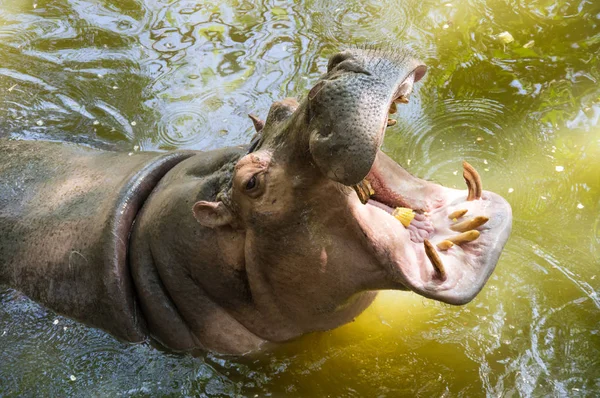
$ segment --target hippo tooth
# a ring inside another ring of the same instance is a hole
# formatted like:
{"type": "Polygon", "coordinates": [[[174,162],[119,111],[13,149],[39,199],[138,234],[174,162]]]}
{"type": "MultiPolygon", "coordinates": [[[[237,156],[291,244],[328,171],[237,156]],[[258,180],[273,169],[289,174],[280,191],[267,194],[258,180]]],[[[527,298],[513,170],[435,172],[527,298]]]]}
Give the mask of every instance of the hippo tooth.
{"type": "Polygon", "coordinates": [[[463,176],[467,185],[468,191],[467,201],[477,200],[481,198],[482,192],[482,186],[481,179],[477,171],[467,162],[463,160],[463,176]]]}
{"type": "Polygon", "coordinates": [[[389,114],[393,114],[396,113],[397,109],[396,103],[394,102],[392,102],[390,106],[389,113],[389,114]]]}
{"type": "Polygon", "coordinates": [[[375,192],[372,187],[368,180],[364,179],[360,183],[353,186],[353,187],[357,194],[360,200],[363,204],[366,204],[371,196],[375,194],[375,192]]]}
{"type": "Polygon", "coordinates": [[[405,104],[409,103],[409,102],[408,98],[402,95],[395,100],[394,99],[394,103],[400,103],[405,104]]]}
{"type": "Polygon", "coordinates": [[[413,219],[414,219],[415,215],[414,211],[412,209],[403,207],[396,207],[392,213],[393,216],[397,219],[406,227],[408,227],[413,219]]]}
{"type": "Polygon", "coordinates": [[[458,235],[451,237],[448,238],[449,241],[453,243],[458,245],[476,240],[480,235],[480,232],[476,230],[469,230],[471,231],[464,232],[458,235]]]}
{"type": "Polygon", "coordinates": [[[449,249],[454,246],[454,243],[448,240],[443,240],[436,245],[439,250],[445,251],[449,249]]]}
{"type": "Polygon", "coordinates": [[[460,222],[449,227],[451,230],[459,232],[464,232],[475,229],[480,226],[485,224],[490,218],[483,216],[478,216],[471,219],[460,222]]]}
{"type": "Polygon", "coordinates": [[[460,209],[462,210],[457,210],[448,215],[448,218],[452,220],[456,220],[460,218],[465,215],[468,211],[467,209],[460,209]]]}
{"type": "Polygon", "coordinates": [[[446,274],[445,269],[441,260],[437,252],[433,246],[429,241],[430,240],[425,239],[424,244],[425,252],[430,261],[437,272],[441,280],[446,280],[446,274]]]}
{"type": "Polygon", "coordinates": [[[393,126],[398,122],[394,119],[392,119],[388,118],[387,123],[387,127],[392,126],[393,126]]]}

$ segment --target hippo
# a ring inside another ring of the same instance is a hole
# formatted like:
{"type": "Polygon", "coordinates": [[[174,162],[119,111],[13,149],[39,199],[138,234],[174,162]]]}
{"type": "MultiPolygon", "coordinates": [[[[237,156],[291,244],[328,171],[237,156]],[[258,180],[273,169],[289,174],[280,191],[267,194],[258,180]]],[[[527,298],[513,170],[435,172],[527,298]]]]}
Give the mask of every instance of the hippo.
{"type": "Polygon", "coordinates": [[[56,312],[105,331],[125,342],[147,342],[175,352],[241,355],[312,332],[332,329],[352,321],[372,303],[379,289],[409,290],[427,298],[459,306],[469,302],[480,292],[493,271],[511,231],[512,217],[510,205],[499,195],[483,190],[478,172],[466,162],[463,166],[467,190],[451,189],[414,176],[380,150],[386,129],[396,121],[390,117],[400,105],[408,101],[414,85],[424,76],[427,67],[405,50],[347,49],[330,58],[326,72],[301,101],[289,98],[273,103],[265,121],[251,115],[256,131],[249,145],[209,151],[190,151],[118,153],[67,143],[0,139],[0,283],[18,290],[56,312]]]}

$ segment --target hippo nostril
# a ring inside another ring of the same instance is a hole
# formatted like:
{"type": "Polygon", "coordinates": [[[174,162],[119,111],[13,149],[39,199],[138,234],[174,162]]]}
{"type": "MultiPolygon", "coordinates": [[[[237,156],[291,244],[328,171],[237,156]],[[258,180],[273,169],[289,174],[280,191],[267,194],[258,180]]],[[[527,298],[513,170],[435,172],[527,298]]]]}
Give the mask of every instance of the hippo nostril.
{"type": "Polygon", "coordinates": [[[330,72],[341,63],[346,60],[352,58],[352,54],[348,52],[342,52],[335,55],[329,60],[327,70],[328,74],[330,72]]]}

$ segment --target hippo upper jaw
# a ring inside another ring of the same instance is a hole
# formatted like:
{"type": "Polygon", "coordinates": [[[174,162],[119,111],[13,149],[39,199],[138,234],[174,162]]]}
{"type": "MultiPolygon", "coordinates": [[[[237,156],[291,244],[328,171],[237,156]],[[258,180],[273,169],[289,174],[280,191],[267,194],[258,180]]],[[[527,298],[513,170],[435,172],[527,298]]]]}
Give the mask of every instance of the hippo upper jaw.
{"type": "Polygon", "coordinates": [[[495,268],[497,261],[510,233],[512,218],[510,205],[500,196],[484,190],[478,199],[468,200],[468,192],[448,188],[414,177],[380,151],[367,179],[375,192],[367,204],[363,204],[354,194],[349,197],[351,210],[376,258],[382,266],[387,268],[391,281],[391,287],[399,289],[409,289],[423,296],[451,304],[460,305],[471,301],[481,290],[495,268]],[[471,241],[459,242],[448,248],[440,249],[437,245],[448,239],[452,240],[466,228],[459,228],[461,222],[477,233],[478,238],[471,241]],[[420,213],[407,229],[391,212],[396,207],[410,208],[420,213]],[[436,265],[426,252],[425,241],[429,242],[430,246],[438,260],[436,265]],[[452,213],[468,211],[457,219],[452,213]],[[477,220],[489,220],[482,225],[477,225],[477,220]]]}
{"type": "Polygon", "coordinates": [[[386,126],[396,122],[388,119],[389,114],[395,112],[397,103],[406,103],[415,83],[422,79],[426,72],[426,65],[415,59],[405,50],[388,51],[378,50],[361,50],[355,49],[343,51],[330,59],[327,72],[310,91],[307,98],[307,113],[309,124],[308,148],[314,162],[325,176],[344,185],[353,185],[362,180],[370,170],[384,137],[386,126]]]}

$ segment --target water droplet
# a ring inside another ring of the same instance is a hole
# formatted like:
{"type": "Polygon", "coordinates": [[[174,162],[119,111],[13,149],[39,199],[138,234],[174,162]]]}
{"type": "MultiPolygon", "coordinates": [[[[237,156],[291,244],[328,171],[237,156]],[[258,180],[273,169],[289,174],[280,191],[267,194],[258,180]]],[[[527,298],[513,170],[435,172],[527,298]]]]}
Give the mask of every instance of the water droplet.
{"type": "Polygon", "coordinates": [[[508,193],[510,193],[514,192],[514,189],[513,188],[509,188],[508,191],[508,193]]]}
{"type": "Polygon", "coordinates": [[[136,121],[132,121],[131,124],[132,126],[136,126],[137,122],[136,124],[136,121]]]}
{"type": "Polygon", "coordinates": [[[57,325],[59,322],[58,318],[57,320],[56,318],[53,322],[54,325],[57,325]]]}
{"type": "Polygon", "coordinates": [[[584,207],[585,206],[581,203],[578,203],[577,206],[578,209],[583,209],[584,207]]]}
{"type": "Polygon", "coordinates": [[[555,169],[557,172],[561,172],[564,171],[564,167],[562,166],[556,166],[555,169]]]}
{"type": "Polygon", "coordinates": [[[98,125],[101,123],[97,120],[94,120],[93,123],[93,125],[98,125]]]}
{"type": "Polygon", "coordinates": [[[35,123],[39,126],[43,126],[44,122],[41,120],[39,120],[35,123]]]}
{"type": "Polygon", "coordinates": [[[71,376],[69,377],[71,381],[76,381],[77,378],[73,375],[69,375],[71,376]]]}

